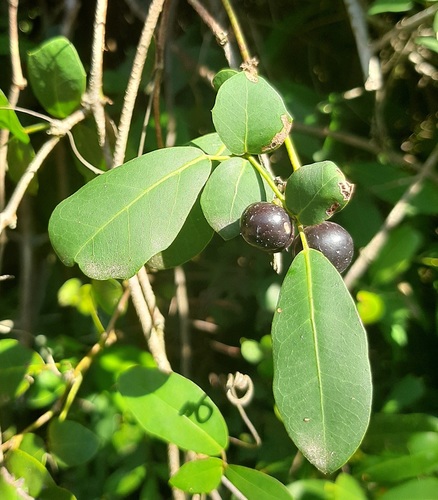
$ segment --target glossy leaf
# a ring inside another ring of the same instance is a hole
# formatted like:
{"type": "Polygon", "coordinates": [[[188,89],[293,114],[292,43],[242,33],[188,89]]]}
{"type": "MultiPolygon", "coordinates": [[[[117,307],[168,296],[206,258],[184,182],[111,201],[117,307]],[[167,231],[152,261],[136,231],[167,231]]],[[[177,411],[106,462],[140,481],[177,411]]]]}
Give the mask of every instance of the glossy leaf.
{"type": "Polygon", "coordinates": [[[169,481],[170,485],[191,494],[198,493],[208,493],[219,486],[223,473],[224,465],[222,459],[211,457],[206,459],[194,460],[183,464],[176,474],[171,477],[169,481]]]}
{"type": "Polygon", "coordinates": [[[0,90],[0,129],[6,129],[10,131],[19,141],[25,144],[29,144],[30,140],[28,135],[21,124],[14,110],[10,109],[3,109],[10,107],[9,101],[1,89],[0,90]]]}
{"type": "Polygon", "coordinates": [[[266,500],[291,500],[292,496],[284,485],[274,478],[260,471],[239,465],[228,465],[225,470],[225,475],[230,481],[243,495],[249,499],[266,500]]]}
{"type": "Polygon", "coordinates": [[[78,422],[67,420],[62,421],[54,420],[50,423],[49,430],[49,447],[50,451],[55,457],[58,464],[64,467],[70,467],[80,465],[85,463],[92,459],[99,449],[99,439],[95,434],[78,422]]]}
{"type": "Polygon", "coordinates": [[[11,339],[4,339],[0,341],[0,397],[3,403],[7,401],[23,394],[29,388],[30,384],[29,380],[25,376],[26,374],[41,370],[44,363],[41,357],[37,353],[22,345],[17,340],[11,339]]]}
{"type": "Polygon", "coordinates": [[[201,203],[204,214],[211,227],[226,241],[240,235],[240,218],[243,212],[250,204],[260,201],[272,201],[274,194],[269,186],[247,160],[240,158],[232,158],[219,164],[213,172],[206,184],[201,197],[201,203]]]}
{"type": "Polygon", "coordinates": [[[179,448],[209,455],[217,455],[227,446],[228,434],[226,424],[221,414],[216,406],[206,394],[195,384],[190,380],[176,373],[165,374],[156,369],[150,369],[137,366],[130,369],[119,376],[119,389],[128,407],[143,428],[149,433],[165,441],[176,444],[179,448]]]}
{"type": "Polygon", "coordinates": [[[36,459],[19,449],[15,449],[8,452],[5,458],[5,465],[9,473],[16,479],[21,479],[24,484],[22,488],[26,490],[32,497],[39,498],[43,489],[47,487],[56,487],[54,481],[46,468],[36,459]]]}
{"type": "Polygon", "coordinates": [[[246,153],[253,154],[261,154],[274,150],[282,144],[289,133],[291,127],[292,119],[288,112],[280,95],[261,77],[252,75],[244,71],[229,78],[220,86],[212,113],[213,122],[216,130],[224,143],[233,154],[242,155],[246,153]]]}
{"type": "Polygon", "coordinates": [[[291,213],[297,217],[300,222],[305,225],[316,225],[328,219],[335,213],[343,209],[349,201],[352,194],[353,186],[347,182],[344,175],[336,165],[330,161],[325,161],[303,166],[293,173],[287,181],[285,195],[286,206],[291,213]]]}
{"type": "Polygon", "coordinates": [[[95,279],[128,278],[134,275],[152,256],[168,247],[177,236],[210,173],[211,163],[200,150],[192,147],[181,147],[158,150],[135,159],[94,179],[56,207],[49,222],[49,235],[56,252],[67,266],[77,263],[85,274],[95,279]]]}
{"type": "Polygon", "coordinates": [[[208,223],[201,208],[200,197],[198,197],[181,229],[175,239],[168,248],[152,257],[147,263],[148,267],[155,269],[166,269],[175,267],[181,265],[195,257],[203,251],[213,237],[214,231],[208,223]]]}
{"type": "Polygon", "coordinates": [[[289,435],[308,460],[325,473],[333,472],[344,464],[359,446],[369,422],[372,391],[366,334],[353,301],[340,275],[321,253],[311,249],[302,252],[295,258],[283,283],[272,327],[274,370],[274,394],[277,405],[289,435]]]}
{"type": "Polygon", "coordinates": [[[416,478],[405,483],[397,486],[388,490],[379,497],[379,500],[418,500],[433,499],[437,498],[438,486],[438,479],[434,477],[430,477],[428,478],[416,478]]]}
{"type": "Polygon", "coordinates": [[[49,113],[57,118],[65,118],[80,106],[82,97],[86,87],[86,74],[75,47],[64,37],[56,37],[45,42],[36,49],[30,52],[28,56],[28,67],[29,79],[34,93],[40,103],[49,113]]]}

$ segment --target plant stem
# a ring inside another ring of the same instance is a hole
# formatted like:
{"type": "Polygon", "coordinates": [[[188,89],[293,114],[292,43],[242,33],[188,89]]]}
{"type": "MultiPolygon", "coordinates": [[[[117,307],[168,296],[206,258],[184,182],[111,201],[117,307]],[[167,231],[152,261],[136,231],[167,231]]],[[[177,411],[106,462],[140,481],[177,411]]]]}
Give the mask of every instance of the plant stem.
{"type": "Polygon", "coordinates": [[[285,199],[284,195],[279,190],[277,186],[274,181],[266,170],[257,162],[253,156],[249,155],[245,155],[245,157],[260,174],[265,180],[274,192],[276,196],[283,204],[285,199]]]}
{"type": "Polygon", "coordinates": [[[301,163],[297,154],[296,149],[290,136],[288,136],[285,141],[284,143],[291,163],[293,170],[296,171],[301,167],[301,163]]]}
{"type": "Polygon", "coordinates": [[[245,39],[239,23],[232,6],[230,0],[222,0],[222,3],[227,14],[229,18],[231,25],[233,31],[242,57],[243,62],[247,63],[251,61],[251,57],[249,53],[245,39]]]}

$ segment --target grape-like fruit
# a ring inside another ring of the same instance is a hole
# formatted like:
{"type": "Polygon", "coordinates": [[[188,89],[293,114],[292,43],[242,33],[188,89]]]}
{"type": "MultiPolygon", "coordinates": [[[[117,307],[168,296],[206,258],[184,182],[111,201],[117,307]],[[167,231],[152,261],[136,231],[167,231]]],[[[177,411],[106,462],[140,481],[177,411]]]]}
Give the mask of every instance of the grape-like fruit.
{"type": "MultiPolygon", "coordinates": [[[[327,259],[332,263],[337,270],[341,273],[346,270],[352,260],[354,252],[354,244],[351,235],[341,226],[335,223],[326,221],[320,224],[306,227],[304,230],[309,247],[317,250],[324,254],[327,259]]],[[[300,237],[297,235],[294,245],[295,255],[303,249],[300,237]]]]}
{"type": "Polygon", "coordinates": [[[294,236],[294,226],[287,212],[281,207],[273,203],[265,202],[257,202],[248,206],[244,211],[240,220],[240,226],[241,234],[247,243],[264,251],[273,253],[281,251],[287,248],[292,243],[294,236]]]}

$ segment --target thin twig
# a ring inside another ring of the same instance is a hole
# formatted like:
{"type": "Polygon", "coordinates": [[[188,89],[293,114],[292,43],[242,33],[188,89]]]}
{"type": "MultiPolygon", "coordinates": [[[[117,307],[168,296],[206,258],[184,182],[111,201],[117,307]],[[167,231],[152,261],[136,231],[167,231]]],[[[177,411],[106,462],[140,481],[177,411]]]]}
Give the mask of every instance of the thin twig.
{"type": "Polygon", "coordinates": [[[221,479],[222,484],[239,500],[248,500],[248,498],[244,495],[231,483],[226,476],[223,475],[221,479]]]}
{"type": "Polygon", "coordinates": [[[223,49],[225,57],[230,67],[233,67],[233,60],[231,46],[229,42],[228,35],[225,29],[208,11],[198,0],[188,0],[188,2],[194,9],[202,20],[210,29],[215,37],[217,42],[223,49]]]}
{"type": "Polygon", "coordinates": [[[229,18],[231,26],[235,36],[238,47],[242,57],[243,63],[251,63],[252,59],[249,52],[245,38],[241,29],[240,24],[235,13],[233,8],[231,4],[231,0],[222,0],[222,3],[227,14],[229,18]]]}
{"type": "Polygon", "coordinates": [[[153,33],[157,25],[159,16],[163,7],[165,0],[152,0],[139,42],[134,60],[132,69],[125,96],[124,103],[121,115],[113,160],[113,165],[116,167],[123,163],[134,107],[142,75],[144,65],[152,38],[153,33]]]}
{"type": "Polygon", "coordinates": [[[16,213],[19,205],[30,183],[48,155],[49,155],[64,134],[75,125],[85,118],[85,112],[82,110],[78,110],[64,120],[58,123],[56,129],[52,129],[55,135],[48,140],[39,150],[20,179],[8,203],[2,213],[0,213],[0,234],[8,226],[12,228],[16,228],[16,221],[17,217],[16,213]]]}
{"type": "Polygon", "coordinates": [[[186,377],[190,377],[191,355],[192,355],[191,348],[189,312],[189,304],[186,283],[185,273],[183,267],[177,266],[174,271],[176,290],[176,299],[179,317],[179,322],[180,328],[179,328],[181,343],[181,373],[186,377]]]}
{"type": "Polygon", "coordinates": [[[390,231],[399,225],[409,211],[409,204],[413,197],[417,195],[421,190],[426,179],[438,161],[438,144],[429,156],[420,172],[416,177],[416,179],[406,191],[390,212],[381,228],[368,244],[362,249],[358,258],[354,263],[346,275],[344,280],[347,287],[352,289],[374,260],[378,257],[379,253],[386,242],[390,231]]]}
{"type": "Polygon", "coordinates": [[[93,37],[90,72],[88,95],[90,107],[95,119],[98,135],[99,144],[102,148],[105,144],[106,133],[105,128],[105,115],[102,100],[103,95],[102,91],[103,81],[102,77],[103,71],[103,55],[105,47],[105,34],[107,6],[107,0],[97,0],[95,11],[95,16],[93,30],[93,37]]]}

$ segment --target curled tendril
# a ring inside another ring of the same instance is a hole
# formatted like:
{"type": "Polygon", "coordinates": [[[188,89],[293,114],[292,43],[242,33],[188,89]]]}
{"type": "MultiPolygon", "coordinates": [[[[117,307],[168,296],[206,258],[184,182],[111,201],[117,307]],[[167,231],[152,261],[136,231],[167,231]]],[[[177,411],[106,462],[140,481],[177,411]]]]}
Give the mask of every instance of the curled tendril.
{"type": "Polygon", "coordinates": [[[251,378],[248,375],[237,372],[234,375],[229,373],[226,385],[226,393],[228,398],[231,403],[235,405],[239,405],[243,407],[247,406],[251,401],[253,397],[254,393],[254,385],[251,378]],[[238,395],[236,391],[243,391],[243,395],[238,395]]]}

